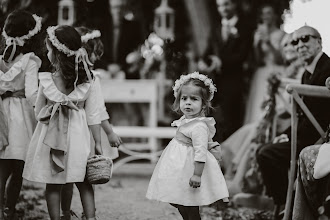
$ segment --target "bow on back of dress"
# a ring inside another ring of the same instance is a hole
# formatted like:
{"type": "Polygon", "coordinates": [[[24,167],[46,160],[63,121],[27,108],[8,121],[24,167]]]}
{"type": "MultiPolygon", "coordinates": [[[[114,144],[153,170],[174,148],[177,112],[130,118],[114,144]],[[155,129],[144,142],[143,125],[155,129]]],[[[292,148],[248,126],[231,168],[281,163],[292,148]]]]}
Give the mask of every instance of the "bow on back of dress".
{"type": "Polygon", "coordinates": [[[68,132],[68,128],[70,117],[70,110],[78,111],[79,109],[83,107],[84,103],[83,101],[79,102],[78,105],[74,104],[71,100],[61,102],[51,102],[42,108],[37,117],[37,120],[42,123],[48,125],[47,131],[43,143],[50,148],[52,173],[55,174],[64,171],[65,166],[64,163],[64,157],[67,151],[68,147],[68,137],[67,139],[68,132]]]}

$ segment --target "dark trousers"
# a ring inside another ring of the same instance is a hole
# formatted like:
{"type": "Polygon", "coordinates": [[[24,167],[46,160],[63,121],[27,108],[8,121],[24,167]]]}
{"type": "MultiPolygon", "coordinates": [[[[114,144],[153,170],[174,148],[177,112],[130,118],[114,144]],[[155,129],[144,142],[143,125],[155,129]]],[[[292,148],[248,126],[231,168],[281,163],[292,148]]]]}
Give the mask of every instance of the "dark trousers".
{"type": "Polygon", "coordinates": [[[288,184],[288,172],[290,164],[291,154],[291,142],[283,142],[285,143],[268,144],[261,146],[257,152],[257,160],[263,179],[264,183],[266,187],[267,194],[272,197],[273,197],[275,204],[279,205],[285,203],[288,184]]]}
{"type": "MultiPolygon", "coordinates": [[[[291,154],[291,142],[286,142],[282,143],[278,143],[274,144],[270,143],[264,145],[259,148],[256,154],[257,161],[261,172],[264,183],[266,187],[266,191],[269,196],[273,197],[275,204],[279,205],[285,203],[288,184],[288,171],[290,166],[291,154]]],[[[297,132],[297,154],[298,156],[302,149],[308,146],[312,145],[319,139],[319,135],[315,128],[308,129],[304,129],[301,127],[297,132]]]]}

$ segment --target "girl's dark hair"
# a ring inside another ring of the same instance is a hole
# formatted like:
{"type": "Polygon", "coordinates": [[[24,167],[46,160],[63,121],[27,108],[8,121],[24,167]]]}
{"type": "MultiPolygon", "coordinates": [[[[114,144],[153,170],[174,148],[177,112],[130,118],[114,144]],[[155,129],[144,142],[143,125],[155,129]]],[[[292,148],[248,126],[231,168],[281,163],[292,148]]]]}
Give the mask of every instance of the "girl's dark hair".
{"type": "MultiPolygon", "coordinates": [[[[36,22],[31,13],[23,10],[16,10],[11,12],[6,19],[4,26],[4,30],[8,36],[13,37],[20,37],[27,34],[31,30],[35,28],[36,22]]],[[[13,59],[17,57],[20,53],[25,54],[29,52],[34,52],[38,57],[42,52],[43,47],[42,47],[40,42],[42,42],[42,36],[41,32],[37,33],[37,34],[26,40],[23,46],[16,45],[16,50],[13,59]]],[[[14,46],[10,45],[3,56],[3,60],[7,62],[10,56],[14,46]]],[[[3,51],[6,46],[4,37],[1,43],[1,54],[3,51]]]]}
{"type": "MultiPolygon", "coordinates": [[[[100,60],[104,52],[104,46],[102,42],[100,37],[96,37],[98,38],[91,39],[86,42],[87,43],[82,43],[82,45],[86,50],[89,56],[90,59],[93,52],[94,53],[96,57],[96,60],[100,60]]],[[[91,33],[93,30],[83,26],[79,27],[76,28],[76,29],[81,36],[82,36],[88,33],[91,33]]]]}
{"type": "Polygon", "coordinates": [[[204,84],[204,82],[198,79],[194,79],[192,78],[180,86],[177,96],[172,106],[173,111],[174,111],[179,114],[182,114],[180,108],[181,90],[183,85],[186,85],[191,84],[196,86],[200,88],[200,93],[202,100],[202,111],[203,109],[206,117],[209,113],[211,109],[213,109],[212,105],[210,100],[209,102],[210,96],[209,88],[204,84]]]}
{"type": "MultiPolygon", "coordinates": [[[[66,81],[66,88],[72,88],[76,79],[75,62],[75,56],[68,56],[62,52],[57,49],[51,42],[47,35],[46,42],[52,49],[53,56],[52,65],[54,66],[55,70],[59,72],[66,81]]],[[[81,38],[79,34],[72,26],[62,25],[55,29],[54,33],[59,42],[63,44],[71,50],[76,51],[81,47],[81,38]]],[[[78,78],[77,85],[81,84],[88,81],[88,78],[82,63],[80,62],[78,65],[78,78]]]]}

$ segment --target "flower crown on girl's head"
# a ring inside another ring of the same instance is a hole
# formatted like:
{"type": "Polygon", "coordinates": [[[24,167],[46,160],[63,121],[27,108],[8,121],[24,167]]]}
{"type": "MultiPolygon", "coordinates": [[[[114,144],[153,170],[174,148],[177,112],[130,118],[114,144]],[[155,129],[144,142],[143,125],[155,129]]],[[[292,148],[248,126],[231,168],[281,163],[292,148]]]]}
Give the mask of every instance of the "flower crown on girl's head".
{"type": "Polygon", "coordinates": [[[67,56],[69,57],[74,55],[78,52],[76,51],[70,50],[69,48],[60,42],[57,38],[55,34],[55,30],[59,27],[57,26],[51,26],[47,28],[48,39],[49,39],[53,46],[63,53],[67,56]]]}
{"type": "Polygon", "coordinates": [[[7,46],[12,45],[15,43],[20,46],[23,46],[25,42],[25,40],[29,39],[33,36],[37,34],[41,29],[41,20],[43,19],[35,14],[32,15],[36,23],[35,27],[31,30],[28,33],[28,34],[18,37],[14,37],[8,36],[4,29],[2,33],[3,36],[6,40],[6,44],[7,46]]]}
{"type": "Polygon", "coordinates": [[[13,45],[13,48],[10,56],[8,60],[9,61],[11,61],[16,51],[16,46],[24,46],[25,42],[25,40],[27,40],[29,39],[38,33],[41,29],[42,24],[41,23],[42,18],[38,16],[35,14],[32,15],[36,23],[34,28],[31,30],[25,35],[18,37],[14,37],[10,36],[6,33],[4,29],[3,30],[2,34],[6,41],[6,47],[4,51],[4,54],[9,47],[9,46],[13,45]]]}
{"type": "Polygon", "coordinates": [[[175,85],[173,86],[174,96],[176,99],[180,88],[180,87],[191,79],[197,79],[203,82],[204,82],[205,86],[209,88],[209,92],[210,96],[208,101],[210,101],[212,100],[214,96],[214,92],[218,91],[217,90],[217,89],[213,83],[212,79],[209,78],[205,75],[201,74],[198,72],[194,72],[186,75],[181,75],[181,77],[175,81],[175,85]]]}
{"type": "Polygon", "coordinates": [[[90,61],[87,54],[86,50],[82,47],[75,51],[74,51],[70,49],[65,45],[59,41],[55,34],[55,30],[59,27],[57,26],[51,26],[47,28],[48,39],[55,48],[63,53],[68,57],[75,56],[75,70],[77,75],[76,82],[78,78],[78,65],[81,61],[82,62],[86,73],[89,80],[91,81],[92,79],[90,71],[87,65],[91,66],[93,65],[90,61]]]}
{"type": "Polygon", "coordinates": [[[87,34],[81,36],[81,41],[84,43],[88,42],[88,41],[96,38],[101,37],[101,32],[98,30],[93,30],[93,31],[89,33],[85,33],[87,34]]]}

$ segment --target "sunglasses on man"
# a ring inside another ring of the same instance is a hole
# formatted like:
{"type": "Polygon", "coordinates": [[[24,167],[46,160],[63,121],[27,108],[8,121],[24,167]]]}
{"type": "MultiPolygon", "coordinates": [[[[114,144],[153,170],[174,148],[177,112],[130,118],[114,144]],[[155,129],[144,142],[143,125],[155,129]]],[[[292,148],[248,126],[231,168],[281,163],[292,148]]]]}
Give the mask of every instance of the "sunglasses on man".
{"type": "Polygon", "coordinates": [[[309,41],[311,37],[316,39],[320,38],[312,35],[304,35],[302,36],[301,37],[291,41],[291,44],[294,46],[298,45],[299,41],[303,42],[304,43],[310,42],[309,41]]]}

